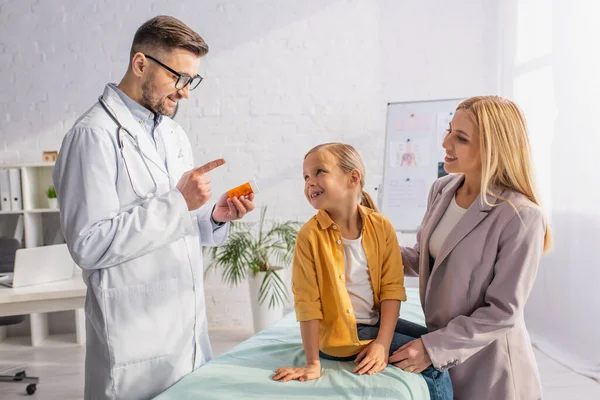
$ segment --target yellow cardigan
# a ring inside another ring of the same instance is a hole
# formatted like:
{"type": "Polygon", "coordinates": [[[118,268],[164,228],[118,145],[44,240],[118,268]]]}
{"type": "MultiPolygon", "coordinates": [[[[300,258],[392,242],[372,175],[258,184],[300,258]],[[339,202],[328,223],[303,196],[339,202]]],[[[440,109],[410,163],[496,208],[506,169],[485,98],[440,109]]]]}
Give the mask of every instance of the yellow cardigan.
{"type": "MultiPolygon", "coordinates": [[[[292,288],[297,321],[320,320],[319,337],[319,349],[329,355],[339,357],[348,357],[359,353],[371,340],[363,341],[358,339],[356,321],[349,295],[346,289],[345,276],[344,253],[341,234],[338,227],[325,211],[321,210],[300,229],[297,237],[292,272],[292,288]]],[[[379,309],[381,301],[388,300],[406,301],[406,297],[401,253],[395,230],[387,218],[371,209],[359,205],[359,211],[363,222],[362,243],[366,255],[373,291],[375,308],[379,309]]]]}

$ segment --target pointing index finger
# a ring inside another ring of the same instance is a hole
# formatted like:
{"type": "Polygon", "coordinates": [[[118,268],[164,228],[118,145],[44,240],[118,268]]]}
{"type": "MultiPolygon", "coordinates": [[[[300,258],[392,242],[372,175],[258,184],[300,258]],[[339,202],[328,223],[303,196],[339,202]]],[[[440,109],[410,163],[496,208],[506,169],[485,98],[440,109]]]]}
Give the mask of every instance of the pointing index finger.
{"type": "Polygon", "coordinates": [[[195,173],[203,174],[207,173],[216,168],[224,164],[225,164],[225,160],[222,158],[218,159],[217,159],[195,169],[195,173]]]}

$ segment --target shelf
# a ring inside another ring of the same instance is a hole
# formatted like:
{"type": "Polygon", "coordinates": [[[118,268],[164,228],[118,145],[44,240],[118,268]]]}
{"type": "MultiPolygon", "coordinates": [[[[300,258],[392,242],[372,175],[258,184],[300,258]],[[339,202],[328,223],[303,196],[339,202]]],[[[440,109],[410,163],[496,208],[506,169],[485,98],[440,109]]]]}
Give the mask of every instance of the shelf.
{"type": "Polygon", "coordinates": [[[39,208],[35,209],[26,210],[10,211],[0,211],[0,215],[15,215],[27,213],[37,214],[42,213],[55,213],[59,212],[59,208],[39,208]]]}
{"type": "MultiPolygon", "coordinates": [[[[5,327],[0,325],[0,350],[11,349],[25,349],[39,347],[64,348],[83,345],[85,341],[85,317],[83,307],[86,286],[78,277],[76,287],[58,289],[49,294],[40,294],[34,286],[16,289],[0,289],[10,296],[0,295],[0,314],[5,314],[11,310],[29,316],[21,326],[5,327]],[[22,296],[29,297],[24,307],[17,298],[22,296]],[[34,299],[38,296],[45,296],[44,300],[40,302],[34,299]]],[[[35,162],[20,164],[0,163],[0,169],[18,169],[21,182],[22,209],[0,211],[0,236],[13,237],[19,240],[23,248],[33,248],[48,244],[63,243],[64,239],[60,226],[59,210],[55,202],[48,202],[47,191],[53,184],[53,175],[54,163],[35,162]]],[[[61,281],[49,286],[61,285],[61,281]]]]}
{"type": "Polygon", "coordinates": [[[56,348],[69,347],[80,346],[77,342],[75,333],[69,333],[63,334],[50,335],[45,338],[39,347],[49,347],[56,348]]]}
{"type": "Polygon", "coordinates": [[[31,336],[15,336],[13,337],[8,337],[0,340],[0,350],[16,350],[20,348],[32,348],[31,341],[31,336]]]}
{"type": "Polygon", "coordinates": [[[31,168],[50,167],[54,167],[55,163],[51,162],[52,163],[46,163],[40,162],[42,163],[35,163],[15,164],[0,164],[0,168],[31,168]]]}
{"type": "Polygon", "coordinates": [[[36,209],[26,210],[27,213],[52,213],[59,212],[59,209],[57,208],[40,208],[36,209]]]}
{"type": "Polygon", "coordinates": [[[0,215],[15,215],[28,213],[33,214],[50,213],[59,212],[61,211],[57,208],[36,208],[29,210],[7,211],[0,211],[0,215]]]}
{"type": "MultiPolygon", "coordinates": [[[[65,334],[48,335],[37,347],[52,348],[64,348],[81,346],[81,344],[77,343],[77,337],[75,333],[69,333],[65,334]]],[[[10,337],[0,340],[0,350],[16,350],[20,348],[26,348],[30,349],[32,347],[31,336],[17,336],[13,337],[10,337]]]]}

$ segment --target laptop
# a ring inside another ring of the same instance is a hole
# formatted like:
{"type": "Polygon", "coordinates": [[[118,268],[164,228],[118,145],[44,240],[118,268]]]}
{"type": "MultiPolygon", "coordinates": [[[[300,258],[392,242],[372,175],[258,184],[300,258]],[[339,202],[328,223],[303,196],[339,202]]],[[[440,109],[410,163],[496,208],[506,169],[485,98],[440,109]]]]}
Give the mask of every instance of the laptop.
{"type": "Polygon", "coordinates": [[[53,245],[19,249],[16,252],[14,270],[13,274],[0,274],[0,285],[15,288],[72,279],[75,263],[71,257],[66,244],[60,244],[58,245],[53,245]]]}

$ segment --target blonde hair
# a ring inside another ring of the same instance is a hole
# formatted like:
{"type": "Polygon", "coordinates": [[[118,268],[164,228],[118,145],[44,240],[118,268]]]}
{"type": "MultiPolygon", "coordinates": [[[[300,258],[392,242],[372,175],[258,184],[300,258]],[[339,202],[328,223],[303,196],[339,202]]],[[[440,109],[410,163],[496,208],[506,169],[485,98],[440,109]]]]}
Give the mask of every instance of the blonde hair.
{"type": "Polygon", "coordinates": [[[335,157],[339,166],[344,172],[348,173],[355,169],[359,171],[360,175],[360,187],[361,189],[360,204],[376,211],[378,210],[371,196],[364,191],[365,179],[365,167],[361,157],[360,156],[353,146],[346,144],[333,142],[319,145],[316,146],[307,152],[304,158],[315,152],[326,151],[335,157]]]}
{"type": "MultiPolygon", "coordinates": [[[[477,96],[464,101],[456,108],[467,113],[476,125],[480,134],[480,147],[482,166],[481,189],[482,200],[489,206],[493,206],[488,200],[487,194],[494,195],[489,191],[489,187],[505,188],[520,193],[537,205],[541,206],[535,185],[531,160],[530,147],[525,118],[522,112],[514,102],[498,96],[477,96]]],[[[547,223],[543,248],[545,253],[552,247],[551,231],[547,223]]]]}

